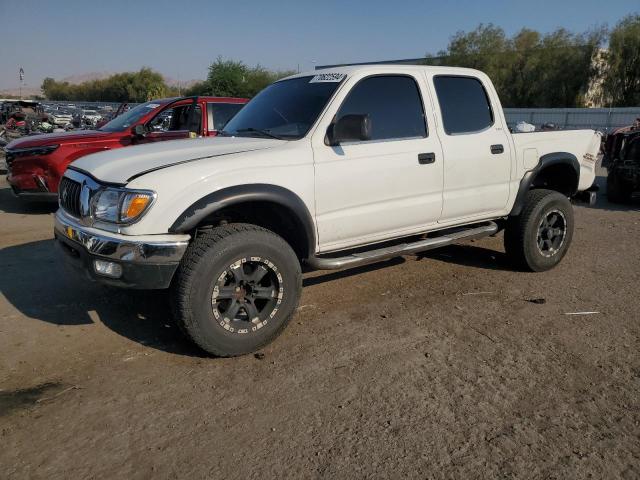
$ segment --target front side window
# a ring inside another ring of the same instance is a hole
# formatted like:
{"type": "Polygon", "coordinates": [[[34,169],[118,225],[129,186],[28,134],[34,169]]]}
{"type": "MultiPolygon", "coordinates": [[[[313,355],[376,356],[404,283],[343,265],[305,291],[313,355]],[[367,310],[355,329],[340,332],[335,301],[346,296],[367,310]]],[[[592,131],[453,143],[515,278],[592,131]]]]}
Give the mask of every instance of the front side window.
{"type": "Polygon", "coordinates": [[[491,126],[494,121],[492,110],[487,94],[482,84],[478,79],[470,77],[444,76],[435,76],[434,84],[439,103],[445,131],[448,135],[478,132],[491,126]]]}
{"type": "Polygon", "coordinates": [[[191,113],[193,106],[192,104],[187,104],[166,109],[156,116],[147,124],[147,128],[153,132],[161,132],[184,131],[190,130],[190,128],[189,122],[193,120],[194,124],[191,129],[193,131],[200,132],[201,119],[202,115],[200,106],[196,104],[196,110],[195,115],[192,120],[191,113]]]}
{"type": "Polygon", "coordinates": [[[273,137],[291,140],[299,139],[305,136],[320,114],[344,77],[340,76],[329,77],[322,75],[298,77],[273,83],[262,91],[247,104],[228,122],[221,134],[226,135],[273,137]]]}
{"type": "Polygon", "coordinates": [[[364,79],[355,85],[339,109],[336,120],[346,115],[355,114],[368,115],[371,127],[371,140],[397,139],[423,137],[427,136],[423,105],[417,84],[413,78],[406,76],[375,76],[364,79]]]}

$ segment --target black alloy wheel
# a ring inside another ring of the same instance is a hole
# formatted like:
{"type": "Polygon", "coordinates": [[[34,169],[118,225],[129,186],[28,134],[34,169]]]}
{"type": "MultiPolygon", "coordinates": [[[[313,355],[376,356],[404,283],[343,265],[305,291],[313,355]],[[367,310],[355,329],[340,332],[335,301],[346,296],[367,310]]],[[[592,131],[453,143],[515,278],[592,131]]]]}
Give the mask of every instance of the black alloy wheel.
{"type": "Polygon", "coordinates": [[[222,327],[233,333],[243,334],[256,331],[266,325],[276,312],[283,294],[282,287],[282,277],[275,265],[268,260],[254,257],[248,259],[243,258],[228,266],[217,279],[212,295],[212,304],[213,314],[222,327]]]}

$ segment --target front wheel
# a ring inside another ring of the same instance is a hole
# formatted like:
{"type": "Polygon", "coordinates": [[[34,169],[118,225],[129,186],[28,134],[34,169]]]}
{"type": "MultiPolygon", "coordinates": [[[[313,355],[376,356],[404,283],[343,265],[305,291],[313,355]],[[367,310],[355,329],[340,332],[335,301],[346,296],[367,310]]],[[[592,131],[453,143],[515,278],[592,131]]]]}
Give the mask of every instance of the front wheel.
{"type": "Polygon", "coordinates": [[[518,267],[537,272],[548,270],[556,266],[566,254],[572,239],[574,222],[573,211],[571,204],[567,197],[558,192],[544,189],[536,189],[528,192],[521,214],[517,216],[509,218],[504,236],[505,248],[507,255],[518,267]]]}
{"type": "Polygon", "coordinates": [[[270,231],[250,224],[229,224],[200,233],[189,247],[176,274],[172,287],[172,303],[176,320],[181,329],[193,342],[206,351],[217,356],[235,356],[253,352],[274,339],[285,327],[296,309],[301,292],[302,282],[300,263],[290,246],[281,237],[270,231]]]}

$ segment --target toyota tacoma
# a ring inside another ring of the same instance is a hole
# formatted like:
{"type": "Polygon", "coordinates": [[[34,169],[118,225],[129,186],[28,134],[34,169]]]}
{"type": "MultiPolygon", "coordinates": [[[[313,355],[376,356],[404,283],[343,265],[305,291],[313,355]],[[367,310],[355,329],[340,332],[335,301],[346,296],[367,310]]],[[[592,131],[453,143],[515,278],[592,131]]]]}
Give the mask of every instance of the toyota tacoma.
{"type": "Polygon", "coordinates": [[[216,137],[149,144],[95,154],[79,159],[66,170],[60,187],[54,234],[70,262],[98,282],[122,287],[170,290],[175,319],[187,336],[206,351],[219,356],[234,356],[254,351],[274,339],[292,318],[302,292],[302,269],[342,269],[490,235],[503,229],[506,252],[517,267],[539,272],[558,265],[573,239],[574,219],[570,198],[578,196],[594,198],[595,163],[601,136],[592,130],[557,131],[510,134],[494,85],[484,73],[471,69],[401,65],[361,65],[338,67],[290,76],[267,87],[246,105],[216,137]]]}

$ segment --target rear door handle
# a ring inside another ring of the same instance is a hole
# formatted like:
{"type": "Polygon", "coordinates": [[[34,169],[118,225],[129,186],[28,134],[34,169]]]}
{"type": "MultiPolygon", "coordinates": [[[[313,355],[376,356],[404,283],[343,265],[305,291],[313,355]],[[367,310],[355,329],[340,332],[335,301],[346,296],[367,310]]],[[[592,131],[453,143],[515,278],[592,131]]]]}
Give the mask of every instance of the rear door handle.
{"type": "Polygon", "coordinates": [[[429,153],[424,153],[418,154],[418,158],[419,164],[433,164],[435,161],[435,153],[431,152],[429,153]]]}
{"type": "Polygon", "coordinates": [[[498,144],[494,145],[491,145],[490,149],[492,154],[500,154],[504,152],[504,148],[502,144],[498,144]]]}

